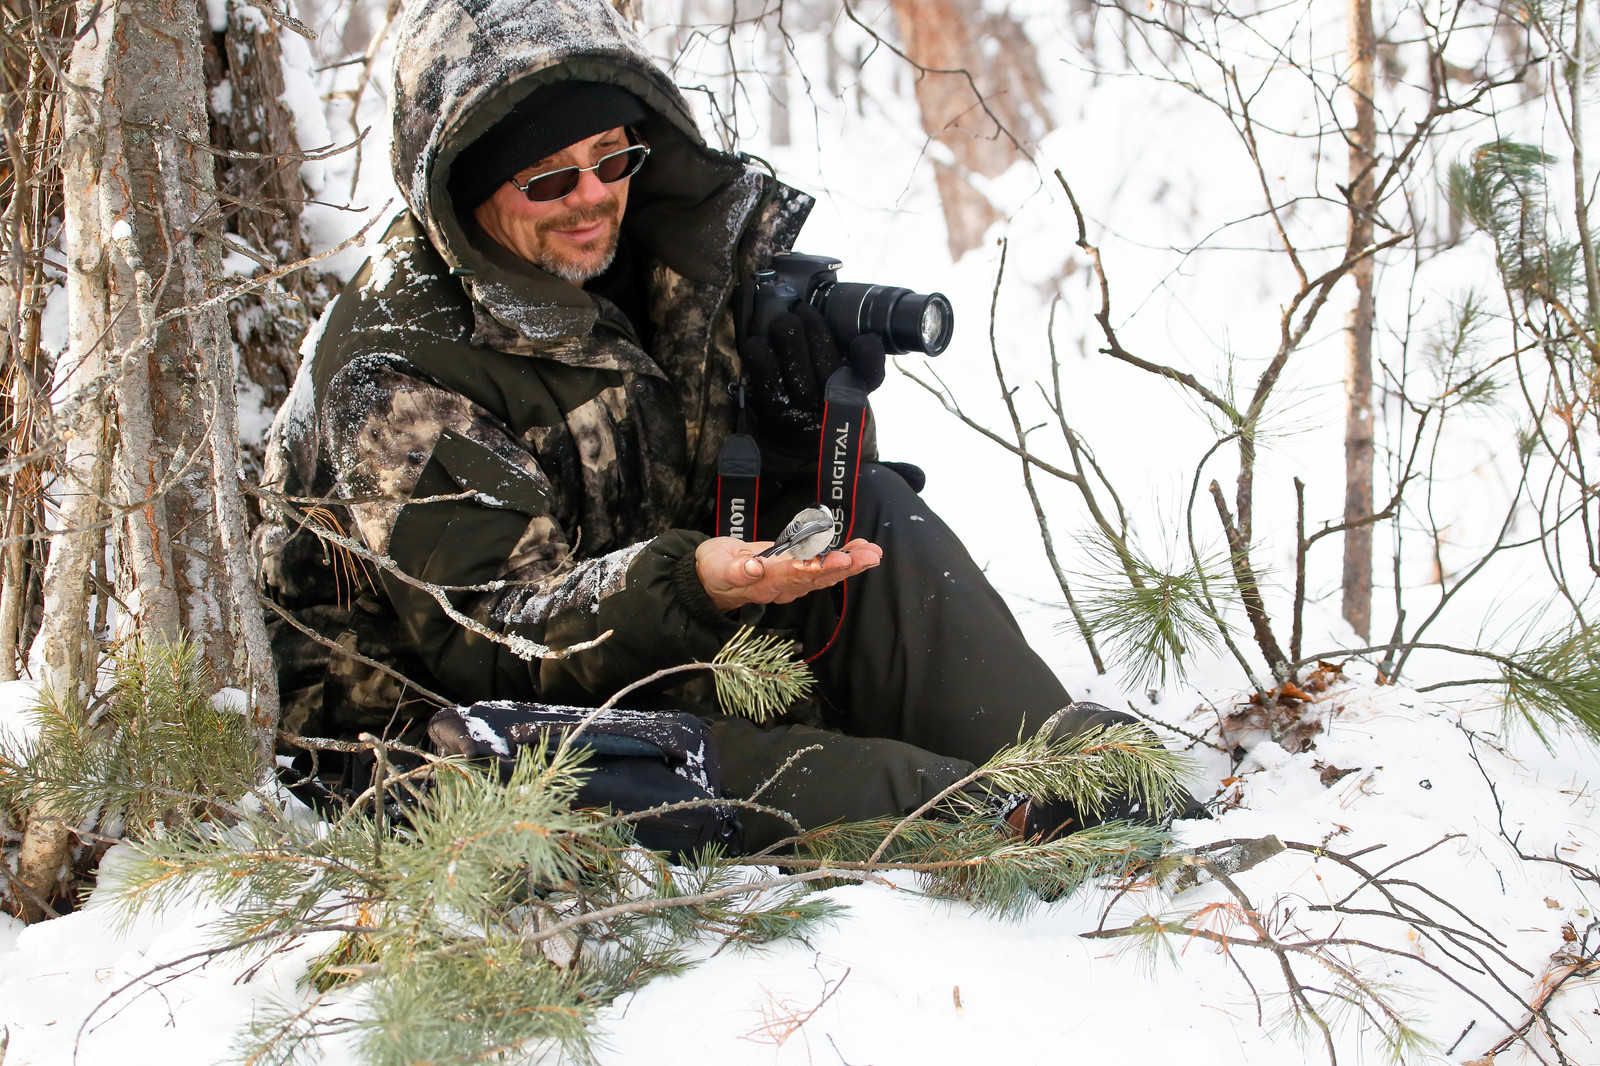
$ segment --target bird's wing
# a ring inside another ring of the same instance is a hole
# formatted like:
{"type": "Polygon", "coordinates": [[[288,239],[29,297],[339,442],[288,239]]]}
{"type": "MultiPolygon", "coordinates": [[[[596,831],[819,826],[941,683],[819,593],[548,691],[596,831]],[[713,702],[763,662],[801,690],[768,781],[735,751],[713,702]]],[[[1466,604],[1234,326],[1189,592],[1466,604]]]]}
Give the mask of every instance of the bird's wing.
{"type": "Polygon", "coordinates": [[[811,536],[832,528],[833,522],[817,520],[806,523],[781,538],[770,547],[757,554],[756,558],[763,558],[773,556],[787,550],[794,544],[811,536]]]}

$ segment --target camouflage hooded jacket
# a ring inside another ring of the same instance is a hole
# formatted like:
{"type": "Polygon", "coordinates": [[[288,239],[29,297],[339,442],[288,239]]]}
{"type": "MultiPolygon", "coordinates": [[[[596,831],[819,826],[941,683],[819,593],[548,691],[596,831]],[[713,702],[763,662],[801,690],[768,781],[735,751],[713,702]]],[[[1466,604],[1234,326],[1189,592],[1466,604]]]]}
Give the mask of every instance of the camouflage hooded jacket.
{"type": "MultiPolygon", "coordinates": [[[[257,538],[266,584],[276,601],[337,643],[382,660],[388,648],[363,647],[365,634],[410,652],[445,694],[460,699],[515,697],[580,702],[602,697],[660,667],[714,655],[735,628],[703,592],[694,571],[694,549],[711,523],[717,453],[733,421],[728,386],[738,375],[727,299],[733,284],[794,239],[812,200],[701,140],[683,98],[606,0],[412,0],[402,24],[393,97],[395,175],[409,205],[309,338],[299,377],[268,438],[266,486],[287,496],[350,502],[271,507],[257,538]],[[646,270],[654,342],[647,354],[617,308],[465,231],[450,204],[447,182],[455,156],[535,88],[563,78],[616,83],[644,100],[652,116],[638,131],[653,153],[631,185],[624,226],[646,270]],[[570,658],[527,661],[452,622],[429,593],[332,551],[313,534],[316,527],[346,530],[414,576],[444,587],[479,586],[451,594],[458,609],[495,629],[563,648],[611,629],[612,638],[570,658]]],[[[285,677],[285,724],[295,729],[312,711],[294,701],[331,699],[310,676],[285,677]]],[[[381,685],[365,698],[381,722],[395,707],[381,685]]],[[[295,673],[279,648],[280,676],[295,673]]],[[[364,702],[351,684],[341,698],[364,702]]]]}

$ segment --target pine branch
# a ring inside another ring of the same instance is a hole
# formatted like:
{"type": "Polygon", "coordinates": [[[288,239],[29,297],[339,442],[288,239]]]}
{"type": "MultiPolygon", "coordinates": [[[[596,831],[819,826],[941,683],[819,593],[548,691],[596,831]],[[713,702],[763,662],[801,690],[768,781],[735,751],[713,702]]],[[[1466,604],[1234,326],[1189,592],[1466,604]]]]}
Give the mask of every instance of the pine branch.
{"type": "Polygon", "coordinates": [[[808,665],[793,658],[793,642],[774,635],[758,635],[749,627],[744,627],[719,651],[712,664],[718,701],[726,712],[747,717],[760,724],[771,720],[809,692],[814,680],[808,665]]]}
{"type": "Polygon", "coordinates": [[[195,648],[185,643],[152,648],[130,641],[115,656],[112,685],[93,714],[47,690],[36,711],[40,734],[4,760],[8,771],[0,775],[0,803],[18,809],[44,807],[75,830],[95,820],[113,834],[139,839],[218,816],[236,820],[243,816],[239,803],[247,794],[260,794],[262,766],[245,717],[212,703],[217,684],[195,648]]]}
{"type": "Polygon", "coordinates": [[[1212,647],[1218,642],[1217,627],[1224,625],[1206,606],[1206,589],[1228,581],[1226,561],[1204,557],[1180,567],[1159,565],[1130,541],[1118,544],[1102,537],[1083,537],[1079,540],[1087,563],[1096,569],[1085,580],[1088,600],[1084,611],[1091,625],[1110,648],[1128,683],[1142,689],[1186,676],[1185,655],[1190,649],[1212,647]]]}

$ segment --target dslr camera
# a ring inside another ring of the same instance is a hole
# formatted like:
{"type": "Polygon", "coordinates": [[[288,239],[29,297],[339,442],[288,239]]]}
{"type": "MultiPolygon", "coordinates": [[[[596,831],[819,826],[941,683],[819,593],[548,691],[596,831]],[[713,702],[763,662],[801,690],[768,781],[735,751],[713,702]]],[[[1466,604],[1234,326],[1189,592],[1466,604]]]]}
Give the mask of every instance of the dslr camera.
{"type": "Polygon", "coordinates": [[[764,336],[773,319],[804,302],[822,314],[836,340],[844,346],[857,335],[872,333],[880,336],[888,354],[923,353],[934,357],[948,348],[953,332],[953,310],[947,298],[939,293],[919,294],[905,288],[838,281],[836,273],[842,263],[832,257],[787,253],[773,256],[769,268],[755,274],[743,317],[750,335],[764,336]]]}

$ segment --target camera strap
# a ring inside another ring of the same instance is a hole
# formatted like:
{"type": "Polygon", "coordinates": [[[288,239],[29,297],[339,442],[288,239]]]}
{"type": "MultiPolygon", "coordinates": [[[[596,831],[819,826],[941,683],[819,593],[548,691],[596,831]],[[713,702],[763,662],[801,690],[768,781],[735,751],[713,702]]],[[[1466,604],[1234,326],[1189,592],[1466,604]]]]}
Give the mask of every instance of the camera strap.
{"type": "Polygon", "coordinates": [[[753,437],[745,434],[732,434],[725,441],[719,453],[716,535],[747,541],[754,540],[761,459],[759,449],[753,437]]]}
{"type": "Polygon", "coordinates": [[[868,391],[855,371],[848,366],[842,366],[831,375],[826,386],[822,430],[819,445],[817,493],[819,504],[834,513],[835,534],[830,547],[838,548],[850,539],[853,528],[857,484],[867,417],[868,391]]]}
{"type": "MultiPolygon", "coordinates": [[[[853,530],[857,488],[867,420],[868,391],[852,367],[844,366],[835,371],[827,381],[821,431],[819,438],[817,500],[833,514],[835,531],[830,547],[835,549],[850,540],[853,530]]],[[[738,433],[730,434],[719,451],[716,523],[716,534],[746,541],[755,539],[761,457],[757,443],[747,432],[742,380],[735,387],[739,400],[738,433]]],[[[838,586],[838,618],[834,630],[823,647],[805,658],[809,663],[831,648],[842,625],[848,595],[847,582],[838,586]]]]}
{"type": "Polygon", "coordinates": [[[747,420],[744,402],[744,382],[742,378],[735,386],[738,398],[738,431],[727,438],[719,451],[715,534],[747,542],[755,538],[761,459],[759,448],[754,438],[746,432],[747,420]]]}
{"type": "MultiPolygon", "coordinates": [[[[819,445],[817,496],[820,504],[833,512],[835,532],[830,547],[837,548],[850,540],[853,531],[857,485],[867,417],[868,391],[855,371],[848,366],[842,366],[831,375],[826,385],[823,423],[819,445]]],[[[832,633],[821,648],[804,658],[807,663],[814,661],[830,649],[842,628],[848,601],[848,582],[838,584],[837,619],[832,633]]]]}

